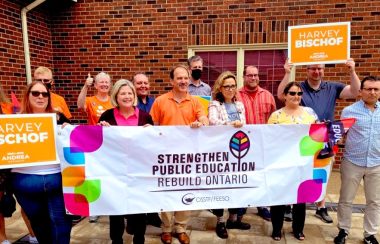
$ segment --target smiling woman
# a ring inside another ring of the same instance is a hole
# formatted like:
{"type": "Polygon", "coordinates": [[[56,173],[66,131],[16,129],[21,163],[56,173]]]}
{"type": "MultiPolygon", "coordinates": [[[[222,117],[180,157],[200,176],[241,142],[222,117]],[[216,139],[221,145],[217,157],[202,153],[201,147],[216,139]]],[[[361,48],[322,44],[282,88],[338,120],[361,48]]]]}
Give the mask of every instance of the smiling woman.
{"type": "MultiPolygon", "coordinates": [[[[59,243],[66,244],[70,243],[71,224],[71,216],[67,215],[65,209],[62,190],[62,180],[60,166],[58,163],[53,165],[47,165],[17,168],[12,169],[12,186],[17,200],[25,212],[30,221],[33,230],[37,238],[39,243],[59,243]]],[[[21,112],[25,114],[42,113],[52,113],[53,109],[51,103],[51,95],[48,89],[44,83],[40,81],[35,81],[28,86],[24,94],[21,112]]],[[[57,121],[68,121],[62,113],[57,121]]],[[[36,136],[29,135],[27,139],[36,139],[36,136]]],[[[36,128],[39,125],[35,124],[36,128]]]]}
{"type": "Polygon", "coordinates": [[[101,72],[94,77],[94,80],[89,73],[82,90],[79,95],[77,100],[77,104],[78,108],[86,113],[88,118],[88,125],[96,125],[101,114],[108,109],[112,108],[113,106],[111,103],[109,93],[112,87],[111,78],[107,73],[101,72]],[[87,97],[87,92],[93,86],[96,90],[95,96],[87,97]]]}
{"type": "MultiPolygon", "coordinates": [[[[303,94],[300,83],[296,82],[291,82],[286,85],[284,89],[285,107],[282,108],[272,113],[268,121],[268,124],[310,124],[317,121],[318,117],[312,108],[300,106],[301,99],[303,94]]],[[[306,207],[305,203],[293,204],[293,223],[292,225],[294,237],[301,241],[305,239],[303,232],[306,214],[306,207]]],[[[272,237],[275,241],[280,241],[282,237],[282,230],[286,205],[279,205],[277,206],[272,206],[270,210],[271,212],[271,220],[273,228],[272,237]]]]}
{"type": "MultiPolygon", "coordinates": [[[[143,126],[154,125],[151,116],[147,113],[137,108],[137,96],[135,88],[131,82],[124,79],[122,79],[117,81],[112,89],[110,99],[114,108],[109,109],[100,116],[98,123],[103,126],[143,126]]],[[[146,223],[146,214],[142,213],[143,214],[125,215],[118,215],[110,216],[110,237],[113,243],[123,243],[123,235],[125,228],[125,221],[124,223],[125,216],[128,220],[128,230],[133,229],[133,243],[136,244],[144,243],[145,239],[146,223]]]]}

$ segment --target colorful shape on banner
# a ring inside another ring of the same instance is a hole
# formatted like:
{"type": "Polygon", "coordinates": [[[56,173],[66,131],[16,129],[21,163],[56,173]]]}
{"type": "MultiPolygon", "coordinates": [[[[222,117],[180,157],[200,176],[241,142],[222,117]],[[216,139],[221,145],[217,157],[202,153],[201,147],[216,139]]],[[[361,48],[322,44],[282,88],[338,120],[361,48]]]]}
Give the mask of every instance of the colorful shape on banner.
{"type": "Polygon", "coordinates": [[[95,180],[88,180],[84,181],[82,185],[75,187],[75,193],[79,194],[84,195],[89,203],[96,201],[99,197],[101,193],[101,181],[97,179],[95,180]]]}
{"type": "Polygon", "coordinates": [[[321,157],[319,156],[321,151],[323,150],[321,150],[317,152],[314,156],[313,163],[314,161],[313,167],[316,168],[322,168],[328,166],[331,162],[331,157],[321,157]]]}
{"type": "Polygon", "coordinates": [[[70,213],[70,214],[84,216],[89,216],[89,204],[84,196],[79,194],[67,193],[63,193],[66,210],[70,213]]]}
{"type": "Polygon", "coordinates": [[[240,131],[238,131],[231,137],[230,142],[230,150],[233,155],[238,159],[240,159],[244,157],[248,152],[250,147],[250,142],[249,138],[244,132],[240,131]]]}
{"type": "Polygon", "coordinates": [[[203,108],[206,115],[208,115],[208,110],[209,104],[211,100],[211,96],[205,96],[193,95],[193,97],[197,98],[201,104],[203,108]]]}
{"type": "Polygon", "coordinates": [[[313,172],[313,179],[316,180],[321,180],[323,184],[324,183],[327,183],[327,173],[325,169],[314,169],[313,172]]]}
{"type": "Polygon", "coordinates": [[[103,127],[101,126],[78,126],[73,129],[73,130],[70,135],[70,147],[74,148],[78,148],[83,152],[87,152],[87,153],[96,151],[100,148],[103,142],[103,127]]]}
{"type": "Polygon", "coordinates": [[[323,147],[324,143],[315,141],[309,136],[306,136],[302,138],[300,142],[300,150],[301,156],[313,156],[319,150],[323,149],[323,147]]]}
{"type": "Polygon", "coordinates": [[[78,148],[68,147],[64,147],[63,150],[64,157],[67,162],[72,165],[84,165],[85,163],[85,157],[83,152],[78,148]]]}
{"type": "Polygon", "coordinates": [[[350,128],[354,125],[352,124],[355,124],[356,120],[355,118],[344,118],[346,119],[341,119],[341,121],[343,125],[345,132],[347,132],[349,128],[350,128]]]}
{"type": "Polygon", "coordinates": [[[314,141],[321,142],[327,142],[328,140],[328,133],[326,124],[322,123],[324,124],[311,124],[310,127],[309,131],[309,135],[314,141]]]}
{"type": "Polygon", "coordinates": [[[306,180],[300,184],[298,188],[297,203],[313,203],[317,201],[321,195],[322,193],[322,184],[323,186],[322,180],[306,180]]]}
{"type": "Polygon", "coordinates": [[[66,167],[62,172],[62,183],[64,187],[73,187],[81,185],[85,180],[85,167],[77,166],[79,167],[66,167]]]}

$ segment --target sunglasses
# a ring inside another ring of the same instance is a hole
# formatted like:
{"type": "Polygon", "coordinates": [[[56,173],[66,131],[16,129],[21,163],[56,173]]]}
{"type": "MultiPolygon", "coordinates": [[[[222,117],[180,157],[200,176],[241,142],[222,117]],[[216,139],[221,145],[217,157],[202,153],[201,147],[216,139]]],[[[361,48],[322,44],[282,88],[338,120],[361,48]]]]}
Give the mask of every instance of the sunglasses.
{"type": "Polygon", "coordinates": [[[290,91],[287,93],[291,96],[296,96],[294,95],[302,96],[303,94],[303,92],[302,91],[298,92],[290,91]]]}
{"type": "Polygon", "coordinates": [[[38,96],[42,95],[42,97],[47,98],[49,95],[49,93],[47,92],[31,91],[30,93],[31,93],[33,97],[40,97],[38,96]]]}
{"type": "Polygon", "coordinates": [[[49,83],[53,80],[49,79],[35,79],[35,81],[39,82],[48,83],[49,83]]]}

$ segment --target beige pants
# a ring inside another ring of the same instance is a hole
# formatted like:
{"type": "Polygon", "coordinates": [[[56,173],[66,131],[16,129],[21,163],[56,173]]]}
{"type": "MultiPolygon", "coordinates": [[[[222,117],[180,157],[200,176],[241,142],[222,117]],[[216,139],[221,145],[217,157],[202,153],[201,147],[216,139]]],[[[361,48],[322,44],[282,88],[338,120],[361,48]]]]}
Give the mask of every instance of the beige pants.
{"type": "Polygon", "coordinates": [[[173,216],[174,218],[174,229],[176,233],[181,233],[186,231],[186,227],[188,222],[190,218],[191,211],[178,211],[174,212],[163,212],[161,213],[162,225],[162,231],[165,232],[172,232],[172,226],[173,216]]]}
{"type": "Polygon", "coordinates": [[[376,235],[380,225],[380,192],[379,188],[380,184],[380,166],[372,167],[370,168],[358,166],[344,159],[341,165],[341,185],[339,202],[338,207],[338,228],[346,230],[348,232],[351,226],[352,204],[356,194],[359,185],[362,179],[364,180],[364,187],[366,202],[363,227],[364,229],[364,237],[367,237],[371,235],[376,235]]]}

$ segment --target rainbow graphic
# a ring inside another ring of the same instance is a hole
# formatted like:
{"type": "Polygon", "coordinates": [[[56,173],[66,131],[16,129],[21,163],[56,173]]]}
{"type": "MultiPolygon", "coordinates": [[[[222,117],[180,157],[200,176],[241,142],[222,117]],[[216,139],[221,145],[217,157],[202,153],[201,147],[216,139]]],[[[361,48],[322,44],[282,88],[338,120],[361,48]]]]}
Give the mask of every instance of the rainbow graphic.
{"type": "Polygon", "coordinates": [[[334,140],[335,136],[333,128],[339,128],[338,131],[344,133],[355,123],[355,119],[350,118],[337,121],[320,124],[310,124],[309,135],[302,138],[300,142],[300,152],[301,156],[314,156],[313,162],[313,179],[307,180],[301,183],[298,188],[297,203],[316,202],[322,193],[322,188],[323,184],[327,184],[328,175],[329,173],[331,160],[337,150],[336,144],[334,140]]]}
{"type": "Polygon", "coordinates": [[[70,214],[86,216],[90,216],[90,203],[95,202],[101,194],[101,181],[98,179],[86,179],[85,166],[86,162],[85,153],[93,152],[99,149],[103,142],[103,130],[101,126],[76,126],[70,135],[70,147],[64,147],[63,152],[64,158],[67,163],[62,171],[63,187],[71,189],[70,193],[64,193],[64,198],[66,209],[70,214]]]}
{"type": "MultiPolygon", "coordinates": [[[[113,194],[107,192],[109,186],[107,182],[108,178],[102,178],[101,174],[102,156],[103,154],[102,149],[108,149],[102,144],[107,144],[107,135],[104,135],[105,128],[98,126],[75,126],[69,131],[62,131],[64,140],[59,153],[61,158],[62,176],[64,197],[66,209],[70,214],[88,216],[94,213],[106,213],[98,210],[109,207],[101,204],[108,200],[108,195],[113,194]],[[91,171],[92,167],[100,171],[98,176],[91,171]],[[106,141],[103,141],[103,136],[106,136],[106,141]]],[[[304,129],[300,136],[293,143],[301,158],[305,157],[309,163],[308,170],[310,176],[305,176],[300,184],[293,189],[297,192],[297,197],[292,198],[299,203],[310,202],[316,202],[321,196],[327,183],[330,170],[331,160],[335,151],[336,138],[350,128],[356,120],[350,119],[318,124],[312,124],[304,129]],[[312,175],[310,171],[312,165],[312,175]]],[[[239,162],[244,157],[251,156],[253,146],[257,151],[260,146],[255,144],[256,137],[252,138],[252,132],[240,130],[234,131],[230,139],[224,142],[229,149],[231,153],[239,162]]],[[[135,138],[131,141],[139,141],[139,138],[135,138]]],[[[118,169],[109,176],[114,177],[113,173],[120,169],[118,169]]]]}
{"type": "Polygon", "coordinates": [[[211,96],[201,96],[193,95],[193,97],[197,98],[200,102],[204,110],[206,115],[208,115],[208,110],[209,104],[211,100],[211,96]]]}
{"type": "Polygon", "coordinates": [[[240,164],[240,159],[244,157],[248,152],[250,147],[250,141],[248,136],[242,131],[238,131],[231,137],[229,146],[231,151],[232,155],[238,159],[240,164]]]}

